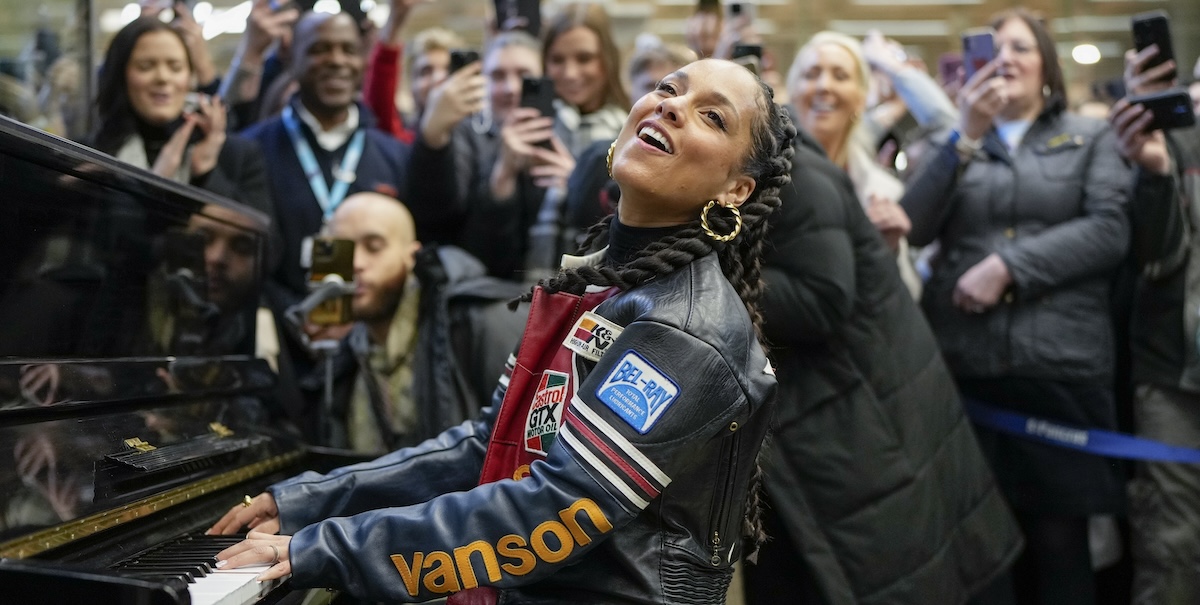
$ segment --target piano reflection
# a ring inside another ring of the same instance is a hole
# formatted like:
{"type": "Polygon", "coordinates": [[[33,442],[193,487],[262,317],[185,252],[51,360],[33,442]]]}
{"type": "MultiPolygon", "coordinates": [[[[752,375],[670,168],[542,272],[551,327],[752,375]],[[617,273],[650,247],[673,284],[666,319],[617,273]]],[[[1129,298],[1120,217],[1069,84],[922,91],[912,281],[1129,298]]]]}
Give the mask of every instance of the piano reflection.
{"type": "Polygon", "coordinates": [[[258,584],[254,570],[215,570],[213,556],[237,538],[203,536],[203,532],[240,498],[306,469],[328,470],[351,460],[308,451],[288,435],[269,426],[263,396],[274,384],[274,375],[264,361],[253,357],[255,317],[269,225],[263,213],[121,164],[106,156],[0,117],[0,424],[0,601],[18,603],[227,603],[329,601],[334,593],[290,591],[286,583],[258,584]]]}

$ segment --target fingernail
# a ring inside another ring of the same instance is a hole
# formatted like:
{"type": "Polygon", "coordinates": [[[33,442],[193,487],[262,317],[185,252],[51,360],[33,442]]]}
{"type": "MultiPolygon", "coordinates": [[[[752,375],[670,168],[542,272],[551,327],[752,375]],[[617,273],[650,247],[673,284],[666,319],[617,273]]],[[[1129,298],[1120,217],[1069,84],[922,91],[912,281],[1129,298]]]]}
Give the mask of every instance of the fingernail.
{"type": "Polygon", "coordinates": [[[221,560],[217,562],[215,566],[218,568],[224,567],[229,562],[226,560],[221,560]]]}

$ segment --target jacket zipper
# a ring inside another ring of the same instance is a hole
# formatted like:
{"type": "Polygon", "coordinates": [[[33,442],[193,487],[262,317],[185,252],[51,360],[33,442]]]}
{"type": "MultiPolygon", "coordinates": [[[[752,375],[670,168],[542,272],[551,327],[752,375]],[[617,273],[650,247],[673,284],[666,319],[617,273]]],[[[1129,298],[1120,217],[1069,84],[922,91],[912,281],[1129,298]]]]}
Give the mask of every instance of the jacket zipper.
{"type": "Polygon", "coordinates": [[[734,433],[723,440],[719,459],[722,463],[718,470],[724,472],[719,474],[715,486],[711,519],[711,530],[708,537],[711,554],[710,564],[717,568],[722,561],[721,553],[723,545],[723,538],[721,532],[728,527],[729,517],[734,506],[731,501],[733,494],[732,482],[736,476],[738,445],[741,436],[736,432],[737,424],[733,422],[729,429],[734,433]]]}

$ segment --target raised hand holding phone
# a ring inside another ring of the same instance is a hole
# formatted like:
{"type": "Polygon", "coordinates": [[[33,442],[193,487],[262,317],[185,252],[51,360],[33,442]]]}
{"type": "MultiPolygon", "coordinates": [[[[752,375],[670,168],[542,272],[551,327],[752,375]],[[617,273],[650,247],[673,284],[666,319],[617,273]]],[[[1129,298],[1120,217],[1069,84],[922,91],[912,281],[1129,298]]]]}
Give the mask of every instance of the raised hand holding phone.
{"type": "Polygon", "coordinates": [[[995,31],[991,28],[974,28],[966,31],[962,36],[964,80],[968,80],[985,65],[996,58],[995,37],[995,31]]]}
{"type": "Polygon", "coordinates": [[[1140,54],[1153,45],[1156,49],[1142,66],[1143,73],[1148,77],[1162,81],[1165,86],[1170,86],[1177,76],[1176,66],[1169,26],[1169,16],[1162,10],[1156,10],[1135,15],[1131,21],[1131,27],[1135,50],[1140,54]]]}

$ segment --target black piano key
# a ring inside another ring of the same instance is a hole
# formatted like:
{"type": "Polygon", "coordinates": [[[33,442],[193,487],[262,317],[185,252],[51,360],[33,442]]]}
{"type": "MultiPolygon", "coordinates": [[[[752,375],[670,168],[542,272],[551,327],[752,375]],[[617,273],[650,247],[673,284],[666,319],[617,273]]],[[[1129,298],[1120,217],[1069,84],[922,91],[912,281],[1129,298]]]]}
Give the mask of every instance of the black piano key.
{"type": "Polygon", "coordinates": [[[200,569],[202,573],[206,575],[212,571],[215,560],[211,561],[199,561],[194,558],[181,558],[167,557],[163,558],[155,557],[145,557],[136,559],[130,564],[131,566],[163,564],[164,565],[184,565],[195,566],[200,569]]]}
{"type": "Polygon", "coordinates": [[[157,580],[160,581],[177,581],[186,584],[195,582],[186,574],[174,574],[167,572],[141,571],[123,569],[121,575],[125,576],[157,580]]]}
{"type": "Polygon", "coordinates": [[[122,569],[121,571],[127,575],[137,575],[138,577],[162,579],[178,579],[190,584],[196,583],[194,577],[187,573],[174,570],[145,570],[135,571],[122,569]]]}
{"type": "Polygon", "coordinates": [[[171,572],[171,575],[180,574],[187,574],[190,578],[203,577],[205,575],[201,567],[196,565],[160,563],[150,564],[140,564],[135,563],[122,566],[121,569],[152,572],[171,572]]]}

